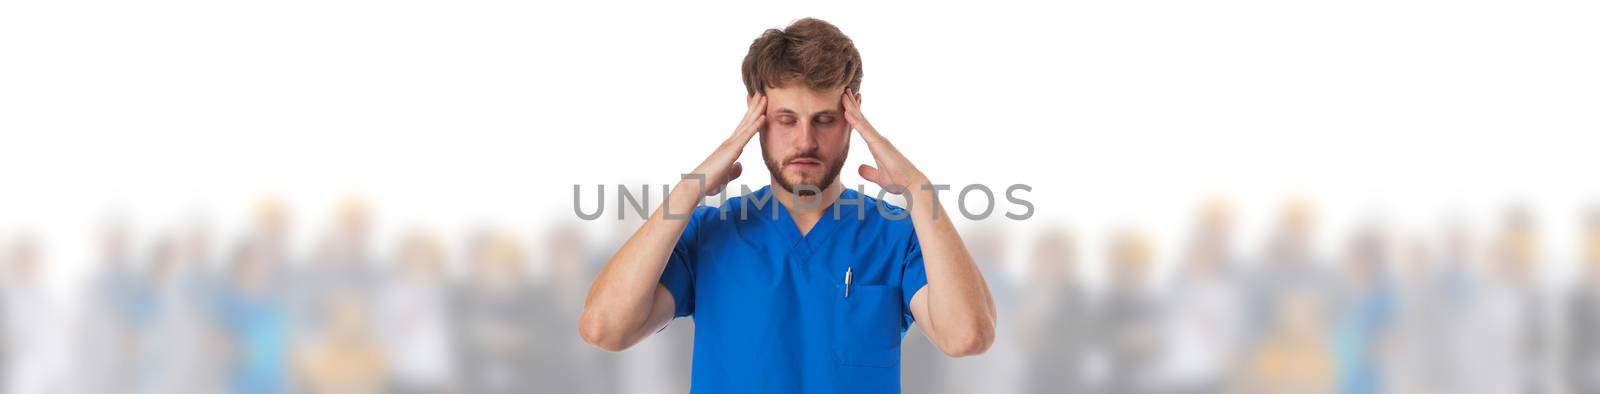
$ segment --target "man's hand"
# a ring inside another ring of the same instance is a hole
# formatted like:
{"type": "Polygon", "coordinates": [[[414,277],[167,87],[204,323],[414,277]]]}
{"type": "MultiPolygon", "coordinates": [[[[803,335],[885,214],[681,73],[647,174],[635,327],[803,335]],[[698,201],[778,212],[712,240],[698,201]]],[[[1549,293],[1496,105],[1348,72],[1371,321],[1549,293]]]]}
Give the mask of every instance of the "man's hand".
{"type": "Polygon", "coordinates": [[[870,124],[861,113],[859,97],[847,89],[842,98],[846,121],[861,134],[878,166],[861,165],[860,172],[863,178],[878,184],[889,192],[908,195],[910,215],[923,255],[927,278],[927,285],[913,294],[909,305],[916,322],[933,344],[946,354],[952,356],[965,356],[983,353],[993,344],[997,317],[992,296],[981,274],[955,228],[936,201],[936,191],[922,187],[930,184],[929,180],[870,124]],[[935,201],[931,203],[916,203],[922,201],[935,201]]]}
{"type": "Polygon", "coordinates": [[[752,137],[766,126],[766,96],[758,95],[749,99],[747,113],[732,135],[692,172],[705,177],[704,185],[692,185],[689,180],[680,181],[669,193],[662,205],[622,246],[605,265],[590,288],[579,324],[580,335],[587,342],[607,351],[622,351],[664,327],[675,315],[675,302],[672,293],[658,281],[688,220],[667,220],[667,211],[683,215],[693,210],[705,196],[717,194],[743,171],[737,160],[752,137]]]}
{"type": "Polygon", "coordinates": [[[929,183],[925,176],[869,123],[861,112],[859,97],[847,88],[841,99],[845,110],[845,118],[851,127],[858,131],[865,142],[878,167],[862,164],[858,171],[862,177],[877,184],[890,193],[899,194],[920,187],[929,183]],[[890,185],[897,185],[908,189],[891,188],[890,185]]]}
{"type": "Polygon", "coordinates": [[[749,99],[747,112],[732,135],[725,141],[703,162],[692,173],[705,176],[705,196],[718,194],[730,182],[742,174],[742,166],[737,160],[752,137],[766,126],[766,117],[767,97],[763,94],[759,94],[749,99]]]}

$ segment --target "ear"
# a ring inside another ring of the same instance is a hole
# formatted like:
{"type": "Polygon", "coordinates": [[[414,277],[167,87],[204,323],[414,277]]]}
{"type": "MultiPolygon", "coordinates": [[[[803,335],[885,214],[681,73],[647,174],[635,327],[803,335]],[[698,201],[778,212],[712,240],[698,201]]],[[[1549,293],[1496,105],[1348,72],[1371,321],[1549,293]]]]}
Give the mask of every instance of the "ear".
{"type": "Polygon", "coordinates": [[[857,102],[859,106],[863,101],[862,100],[863,97],[861,93],[857,92],[855,93],[854,94],[854,98],[856,102],[857,102]]]}

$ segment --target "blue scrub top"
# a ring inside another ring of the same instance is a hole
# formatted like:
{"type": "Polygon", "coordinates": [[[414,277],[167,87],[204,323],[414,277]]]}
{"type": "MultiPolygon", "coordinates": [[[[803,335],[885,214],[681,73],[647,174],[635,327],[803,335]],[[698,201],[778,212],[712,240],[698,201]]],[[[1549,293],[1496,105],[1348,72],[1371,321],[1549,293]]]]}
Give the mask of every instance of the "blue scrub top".
{"type": "Polygon", "coordinates": [[[898,393],[900,389],[900,344],[913,319],[909,306],[910,298],[926,284],[926,272],[908,211],[846,189],[804,237],[783,205],[764,188],[744,196],[729,199],[721,207],[697,206],[678,241],[659,281],[673,294],[677,317],[692,316],[695,323],[691,393],[898,393]],[[853,273],[847,299],[844,280],[847,269],[853,273]]]}

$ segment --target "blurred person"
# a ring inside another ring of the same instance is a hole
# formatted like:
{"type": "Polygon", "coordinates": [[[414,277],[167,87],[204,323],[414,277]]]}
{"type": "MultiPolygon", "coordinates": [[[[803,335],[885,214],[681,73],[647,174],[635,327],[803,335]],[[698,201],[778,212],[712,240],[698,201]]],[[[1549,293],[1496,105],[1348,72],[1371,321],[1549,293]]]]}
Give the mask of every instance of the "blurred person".
{"type": "Polygon", "coordinates": [[[370,307],[363,299],[352,295],[340,295],[331,300],[322,310],[329,315],[319,320],[327,323],[327,327],[317,331],[319,335],[299,347],[294,356],[293,362],[296,392],[312,394],[376,394],[385,392],[386,368],[382,346],[371,336],[370,307]]]}
{"type": "Polygon", "coordinates": [[[28,236],[20,236],[1,252],[8,256],[4,270],[6,275],[3,288],[4,340],[6,366],[4,390],[10,393],[54,393],[68,390],[65,372],[68,361],[62,352],[65,338],[61,336],[64,315],[48,290],[46,278],[48,271],[43,262],[37,241],[28,236]]]}
{"type": "Polygon", "coordinates": [[[305,315],[297,315],[294,271],[299,265],[291,243],[292,213],[288,203],[281,196],[270,195],[261,197],[253,206],[252,221],[244,236],[228,252],[212,296],[214,323],[222,337],[223,379],[228,391],[235,393],[280,393],[290,388],[290,356],[292,341],[305,330],[296,326],[308,320],[305,315]]]}
{"type": "Polygon", "coordinates": [[[262,258],[270,275],[275,276],[283,274],[281,271],[293,266],[293,258],[290,247],[290,212],[287,203],[277,196],[267,196],[258,201],[254,209],[254,221],[245,241],[251,244],[251,248],[262,258]]]}
{"type": "Polygon", "coordinates": [[[97,266],[91,275],[88,292],[85,297],[82,324],[76,329],[79,339],[76,351],[87,377],[80,387],[86,391],[103,392],[133,387],[137,379],[135,359],[137,351],[137,328],[145,317],[143,308],[135,294],[139,286],[139,276],[133,254],[131,227],[121,218],[112,218],[101,224],[95,235],[97,266]]]}
{"type": "Polygon", "coordinates": [[[162,312],[157,299],[158,288],[162,287],[166,271],[175,264],[176,251],[171,239],[163,237],[152,242],[148,254],[125,294],[124,302],[132,304],[137,311],[135,319],[129,329],[130,372],[133,380],[118,388],[135,392],[153,392],[162,378],[159,356],[163,354],[157,347],[161,338],[156,326],[162,312]]]}
{"type": "Polygon", "coordinates": [[[1600,206],[1591,207],[1585,218],[1580,245],[1580,275],[1566,302],[1567,328],[1565,332],[1567,336],[1563,376],[1567,392],[1577,394],[1600,393],[1600,206]]]}
{"type": "Polygon", "coordinates": [[[1337,378],[1336,391],[1345,394],[1363,394],[1383,392],[1385,385],[1381,360],[1387,353],[1395,306],[1394,293],[1386,273],[1387,247],[1382,234],[1376,230],[1366,229],[1353,236],[1345,256],[1344,266],[1347,276],[1346,301],[1338,303],[1332,335],[1332,342],[1337,378]]]}
{"type": "Polygon", "coordinates": [[[1434,281],[1438,260],[1429,244],[1417,237],[1406,239],[1399,247],[1397,259],[1397,278],[1395,282],[1396,307],[1390,343],[1391,354],[1386,355],[1384,372],[1387,391],[1397,393],[1424,393],[1443,392],[1446,386],[1443,381],[1447,363],[1440,355],[1447,351],[1447,332],[1451,330],[1449,306],[1438,284],[1434,281]]]}
{"type": "Polygon", "coordinates": [[[1524,209],[1516,208],[1506,213],[1501,231],[1490,245],[1489,276],[1482,284],[1473,303],[1474,321],[1467,327],[1474,331],[1473,345],[1462,349],[1462,356],[1472,363],[1466,379],[1472,392],[1495,393],[1536,393],[1551,389],[1543,384],[1548,354],[1546,313],[1536,278],[1538,266],[1537,241],[1532,215],[1524,209]]]}
{"type": "Polygon", "coordinates": [[[179,338],[186,343],[176,346],[165,367],[174,372],[166,382],[175,389],[164,391],[179,393],[214,393],[224,391],[222,360],[225,339],[214,319],[208,318],[213,299],[222,286],[213,249],[213,231],[202,218],[194,218],[182,228],[176,240],[177,256],[174,266],[163,272],[166,277],[156,300],[169,312],[158,328],[167,338],[179,338]]]}
{"type": "Polygon", "coordinates": [[[538,365],[543,354],[564,355],[571,353],[539,350],[533,336],[558,334],[537,332],[538,320],[550,317],[538,315],[538,298],[526,270],[526,253],[518,242],[509,235],[496,231],[485,231],[473,235],[468,242],[468,276],[466,284],[455,298],[454,309],[457,314],[458,351],[462,354],[462,391],[472,393],[518,393],[534,390],[568,393],[581,392],[580,381],[573,377],[576,373],[569,364],[559,365],[563,380],[540,382],[538,365]]]}
{"type": "Polygon", "coordinates": [[[1280,309],[1271,314],[1276,320],[1270,324],[1258,346],[1251,353],[1236,387],[1229,392],[1267,394],[1272,393],[1323,394],[1335,392],[1335,367],[1322,310],[1326,298],[1315,294],[1307,289],[1288,289],[1282,296],[1282,300],[1275,304],[1280,309]]]}
{"type": "Polygon", "coordinates": [[[195,246],[173,239],[163,239],[156,242],[149,252],[139,294],[147,305],[147,323],[140,326],[137,352],[140,384],[132,387],[140,392],[161,393],[211,393],[221,391],[220,382],[214,379],[219,371],[214,370],[217,334],[207,318],[205,295],[209,284],[187,249],[195,246]]]}
{"type": "MultiPolygon", "coordinates": [[[[1268,241],[1264,255],[1251,276],[1248,290],[1250,309],[1249,341],[1257,341],[1265,334],[1264,330],[1279,320],[1274,314],[1285,309],[1275,304],[1284,300],[1283,294],[1297,291],[1306,296],[1322,298],[1316,302],[1325,307],[1332,303],[1334,290],[1334,276],[1325,269],[1315,253],[1314,240],[1316,221],[1314,209],[1309,201],[1297,198],[1285,203],[1275,228],[1268,241]]],[[[1317,309],[1323,313],[1329,309],[1317,309]]]]}
{"type": "Polygon", "coordinates": [[[1236,257],[1232,245],[1232,209],[1225,201],[1216,200],[1207,203],[1200,209],[1193,234],[1171,290],[1161,295],[1162,309],[1161,337],[1165,348],[1157,362],[1155,379],[1162,393],[1216,393],[1225,391],[1243,357],[1247,318],[1246,302],[1241,284],[1233,270],[1236,257]]]}
{"type": "Polygon", "coordinates": [[[620,351],[634,345],[678,317],[694,317],[695,333],[691,379],[693,392],[899,392],[901,345],[906,330],[915,322],[942,352],[953,357],[977,355],[987,350],[995,338],[995,306],[978,267],[942,205],[935,204],[932,183],[860,114],[860,55],[848,37],[828,22],[805,17],[782,29],[769,29],[751,44],[744,63],[747,110],[737,129],[704,162],[670,192],[660,207],[601,270],[588,294],[578,331],[587,342],[607,351],[620,351]],[[852,129],[864,139],[878,166],[861,165],[861,177],[920,201],[903,210],[844,187],[837,177],[846,160],[852,129]],[[705,197],[718,193],[744,170],[736,162],[745,146],[758,134],[771,185],[728,201],[720,207],[700,206],[705,197]]]}
{"type": "Polygon", "coordinates": [[[430,232],[413,232],[399,241],[393,266],[377,297],[378,336],[386,351],[388,368],[392,372],[387,386],[388,392],[400,394],[435,394],[451,392],[457,383],[457,373],[454,326],[450,314],[450,289],[445,264],[445,253],[439,239],[430,232]]]}
{"type": "Polygon", "coordinates": [[[1478,279],[1470,269],[1476,262],[1474,247],[1478,246],[1464,224],[1451,219],[1443,224],[1436,242],[1429,242],[1419,236],[1411,240],[1402,252],[1398,261],[1402,263],[1396,288],[1397,304],[1393,353],[1388,382],[1394,393],[1472,392],[1469,377],[1473,371],[1468,359],[1472,349],[1479,348],[1472,306],[1478,279]]]}
{"type": "Polygon", "coordinates": [[[328,248],[318,265],[314,265],[316,273],[323,274],[323,279],[331,282],[323,285],[331,288],[326,291],[345,291],[353,293],[337,295],[362,298],[368,295],[362,292],[370,290],[375,281],[375,260],[371,252],[371,238],[373,223],[371,208],[363,199],[351,198],[341,202],[337,207],[327,241],[328,248]]]}
{"type": "Polygon", "coordinates": [[[272,245],[260,245],[247,241],[240,244],[232,253],[227,264],[227,284],[216,291],[214,308],[219,327],[228,341],[225,362],[228,392],[240,394],[268,394],[283,393],[289,391],[291,318],[281,283],[275,273],[274,259],[281,257],[272,245]]]}
{"type": "Polygon", "coordinates": [[[1070,233],[1060,229],[1050,229],[1041,233],[1032,247],[1032,257],[1023,309],[1018,320],[1018,340],[1025,352],[1024,393],[1076,393],[1089,391],[1087,363],[1092,312],[1088,293],[1078,273],[1080,257],[1076,240],[1070,233]]]}
{"type": "Polygon", "coordinates": [[[1098,310],[1095,321],[1094,336],[1103,371],[1101,378],[1096,384],[1106,393],[1146,393],[1156,391],[1152,383],[1155,364],[1163,349],[1160,334],[1160,307],[1153,281],[1154,247],[1146,234],[1135,231],[1124,231],[1113,236],[1108,248],[1109,288],[1098,310]]]}
{"type": "Polygon", "coordinates": [[[1428,352],[1429,365],[1438,369],[1438,375],[1432,382],[1440,387],[1436,392],[1471,392],[1476,388],[1471,377],[1476,374],[1474,363],[1475,350],[1483,348],[1479,343],[1476,303],[1478,303],[1482,279],[1474,270],[1481,262],[1480,243],[1466,225],[1457,219],[1445,223],[1442,229],[1440,252],[1435,269],[1429,276],[1430,292],[1437,301],[1428,307],[1433,316],[1428,320],[1441,329],[1424,331],[1432,341],[1428,342],[1442,350],[1428,352]]]}
{"type": "Polygon", "coordinates": [[[215,273],[212,265],[215,261],[213,240],[215,236],[215,232],[204,217],[197,216],[189,219],[180,229],[176,241],[178,249],[179,258],[184,261],[184,265],[191,268],[184,271],[192,272],[202,277],[206,277],[215,273]]]}
{"type": "Polygon", "coordinates": [[[297,333],[309,338],[320,335],[316,330],[328,326],[318,319],[331,315],[325,309],[331,306],[331,300],[342,298],[356,298],[361,304],[372,305],[372,293],[376,291],[378,275],[376,265],[370,252],[371,216],[370,210],[363,200],[352,198],[340,202],[336,207],[333,220],[327,234],[317,244],[309,264],[300,268],[292,285],[293,305],[297,319],[300,323],[296,328],[297,333]]]}

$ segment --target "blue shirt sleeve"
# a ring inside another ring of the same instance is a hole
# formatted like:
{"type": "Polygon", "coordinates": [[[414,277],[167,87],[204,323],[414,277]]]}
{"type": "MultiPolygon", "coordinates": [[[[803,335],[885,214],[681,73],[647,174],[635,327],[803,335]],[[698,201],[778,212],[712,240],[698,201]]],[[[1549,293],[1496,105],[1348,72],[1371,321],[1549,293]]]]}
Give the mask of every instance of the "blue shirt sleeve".
{"type": "Polygon", "coordinates": [[[926,272],[919,240],[914,232],[912,232],[902,264],[901,286],[903,298],[904,321],[908,325],[914,321],[910,305],[911,300],[915,294],[927,284],[926,272]]]}
{"type": "Polygon", "coordinates": [[[700,225],[703,216],[709,213],[714,214],[715,208],[704,206],[700,206],[695,209],[673,249],[659,280],[661,284],[667,288],[674,298],[675,309],[674,317],[692,316],[694,310],[694,264],[700,225]]]}

